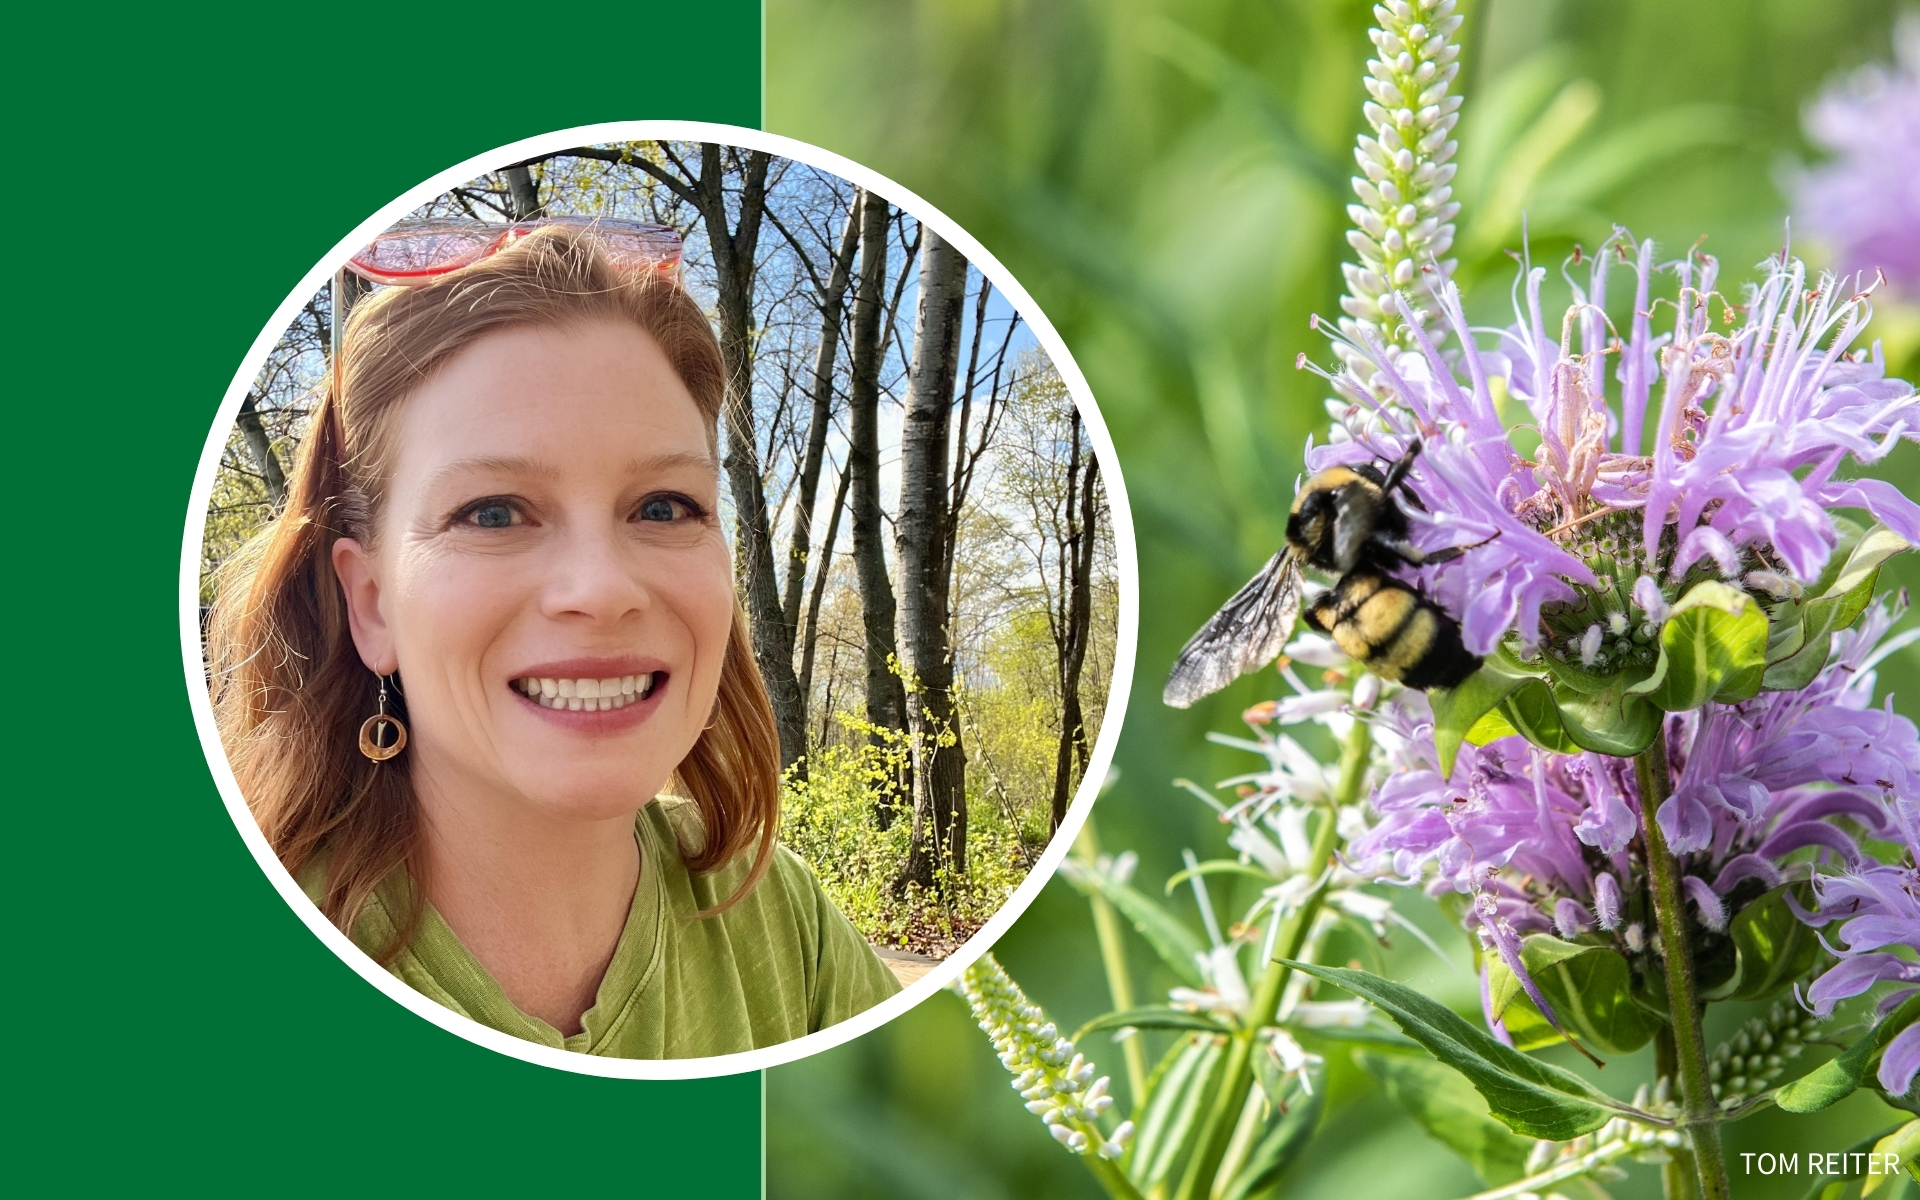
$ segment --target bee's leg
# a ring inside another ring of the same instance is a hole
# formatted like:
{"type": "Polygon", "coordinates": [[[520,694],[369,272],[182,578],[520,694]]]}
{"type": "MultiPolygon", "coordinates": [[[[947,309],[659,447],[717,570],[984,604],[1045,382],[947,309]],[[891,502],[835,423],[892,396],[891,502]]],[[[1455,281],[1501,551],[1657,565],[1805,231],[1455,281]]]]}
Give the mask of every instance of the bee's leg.
{"type": "Polygon", "coordinates": [[[1406,542],[1377,535],[1375,541],[1385,549],[1398,556],[1410,565],[1421,566],[1451,562],[1461,557],[1469,550],[1485,545],[1499,537],[1497,533],[1492,537],[1473,544],[1445,548],[1430,552],[1421,552],[1406,542]]]}
{"type": "MultiPolygon", "coordinates": [[[[1433,561],[1447,561],[1434,555],[1423,554],[1405,539],[1388,534],[1376,529],[1370,540],[1371,545],[1381,552],[1382,556],[1409,566],[1421,566],[1433,561]]],[[[1450,553],[1442,550],[1441,554],[1450,553]]]]}
{"type": "Polygon", "coordinates": [[[1422,441],[1417,437],[1412,440],[1404,454],[1391,465],[1382,484],[1382,491],[1390,492],[1403,483],[1416,457],[1422,449],[1422,441]]]}

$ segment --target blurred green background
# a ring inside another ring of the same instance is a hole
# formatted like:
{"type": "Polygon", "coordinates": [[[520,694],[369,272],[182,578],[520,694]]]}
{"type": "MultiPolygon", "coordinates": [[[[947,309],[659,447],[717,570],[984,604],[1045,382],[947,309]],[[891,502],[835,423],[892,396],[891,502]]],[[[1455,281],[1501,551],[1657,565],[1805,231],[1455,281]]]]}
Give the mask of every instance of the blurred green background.
{"type": "MultiPolygon", "coordinates": [[[[1139,668],[1118,757],[1119,781],[1095,813],[1102,848],[1137,850],[1146,887],[1179,869],[1181,849],[1223,854],[1221,828],[1172,779],[1214,780],[1251,769],[1252,760],[1204,740],[1281,685],[1264,673],[1183,714],[1157,702],[1166,669],[1182,642],[1278,545],[1307,435],[1325,428],[1322,381],[1293,367],[1299,352],[1333,361],[1308,316],[1337,314],[1353,139],[1359,129],[1369,4],[1328,0],[767,0],[767,128],[854,157],[910,187],[965,225],[1024,282],[1059,329],[1090,380],[1120,455],[1138,537],[1142,608],[1139,668]]],[[[1815,157],[1799,130],[1802,104],[1837,72],[1888,56],[1893,0],[1484,0],[1464,2],[1459,267],[1475,320],[1504,323],[1523,212],[1537,261],[1554,268],[1577,242],[1593,248],[1617,220],[1676,255],[1702,236],[1734,289],[1781,240],[1793,165],[1815,157]]],[[[945,994],[853,1045],[768,1073],[770,1197],[1094,1197],[1102,1193],[1008,1090],[1004,1073],[958,999],[945,994]]],[[[1290,1175],[1283,1195],[1452,1197],[1480,1189],[1466,1164],[1416,1129],[1355,1071],[1336,1069],[1323,1133],[1290,1175]]],[[[1069,1029],[1109,1007],[1090,918],[1080,896],[1056,881],[999,946],[1001,961],[1069,1029]]],[[[1875,1098],[1859,1095],[1814,1119],[1767,1112],[1728,1128],[1729,1151],[1842,1149],[1893,1119],[1875,1098]]],[[[1469,1006],[1469,982],[1404,945],[1389,954],[1388,972],[1469,1006]]],[[[1896,365],[1914,377],[1920,317],[1883,306],[1878,326],[1896,365]]],[[[1920,696],[1920,651],[1908,650],[1882,670],[1883,687],[1920,696]]],[[[1740,1176],[1737,1196],[1800,1197],[1811,1181],[1740,1176]]],[[[1406,892],[1407,909],[1462,959],[1465,944],[1425,902],[1406,892]]],[[[1637,1166],[1617,1197],[1658,1195],[1654,1170],[1637,1166]]],[[[1098,1034],[1081,1048],[1119,1077],[1118,1049],[1098,1034]]],[[[1890,478],[1911,477],[1920,455],[1910,446],[1885,467],[1890,478]]],[[[1602,1078],[1623,1095],[1640,1064],[1623,1061],[1602,1078]]],[[[1135,956],[1143,996],[1171,987],[1135,956]]],[[[1721,1005],[1710,1037],[1753,1013],[1721,1005]]]]}

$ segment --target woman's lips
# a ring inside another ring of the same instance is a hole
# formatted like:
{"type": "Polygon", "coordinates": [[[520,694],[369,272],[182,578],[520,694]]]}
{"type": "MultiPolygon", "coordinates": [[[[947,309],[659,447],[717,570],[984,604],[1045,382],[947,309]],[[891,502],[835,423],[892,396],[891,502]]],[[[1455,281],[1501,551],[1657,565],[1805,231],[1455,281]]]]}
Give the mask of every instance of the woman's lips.
{"type": "Polygon", "coordinates": [[[665,672],[649,672],[605,678],[525,677],[513,680],[510,685],[545,708],[577,712],[617,710],[647,698],[665,678],[665,672]]]}

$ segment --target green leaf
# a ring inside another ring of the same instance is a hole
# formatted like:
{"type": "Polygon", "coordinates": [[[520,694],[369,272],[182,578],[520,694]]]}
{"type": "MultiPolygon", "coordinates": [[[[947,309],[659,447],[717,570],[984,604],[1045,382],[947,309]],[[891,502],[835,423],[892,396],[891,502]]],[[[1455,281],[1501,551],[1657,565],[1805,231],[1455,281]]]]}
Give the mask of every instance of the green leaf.
{"type": "Polygon", "coordinates": [[[1524,680],[1502,703],[1500,711],[1513,728],[1530,742],[1553,753],[1577,753],[1581,748],[1570,736],[1562,719],[1559,706],[1549,685],[1538,679],[1524,680]]]}
{"type": "MultiPolygon", "coordinates": [[[[1260,1194],[1275,1183],[1307,1144],[1318,1123],[1327,1091],[1323,1080],[1317,1080],[1312,1094],[1301,1096],[1295,1091],[1294,1098],[1284,1113],[1279,1113],[1221,1195],[1222,1200],[1243,1200],[1260,1194]]],[[[1265,1054],[1255,1061],[1271,1061],[1265,1054]]]]}
{"type": "Polygon", "coordinates": [[[1070,1036],[1076,1042],[1091,1033],[1128,1028],[1143,1029],[1174,1029],[1204,1032],[1219,1035],[1228,1035],[1233,1029],[1218,1019],[1208,1015],[1171,1007],[1155,1006],[1113,1012],[1093,1019],[1070,1036]]]}
{"type": "Polygon", "coordinates": [[[1839,1056],[1780,1089],[1776,1096],[1777,1105],[1787,1112],[1806,1113],[1826,1108],[1856,1090],[1866,1076],[1871,1065],[1889,1041],[1920,1017],[1920,993],[1905,1001],[1886,1018],[1839,1056]]]}
{"type": "Polygon", "coordinates": [[[1360,971],[1289,961],[1294,969],[1349,990],[1381,1008],[1439,1061],[1461,1072],[1485,1099],[1492,1114],[1517,1133],[1552,1140],[1565,1140],[1596,1129],[1612,1116],[1616,1103],[1577,1075],[1529,1057],[1495,1040],[1449,1009],[1410,987],[1360,971]]]}
{"type": "Polygon", "coordinates": [[[1850,518],[1840,514],[1831,514],[1830,519],[1836,533],[1836,542],[1819,577],[1807,586],[1805,595],[1810,598],[1828,595],[1850,561],[1853,552],[1867,532],[1866,528],[1850,518]]]}
{"type": "Polygon", "coordinates": [[[1615,681],[1618,676],[1597,674],[1588,670],[1577,661],[1561,661],[1548,654],[1543,654],[1541,661],[1552,684],[1556,695],[1565,697],[1568,693],[1589,695],[1605,692],[1615,681]]]}
{"type": "Polygon", "coordinates": [[[1493,1119],[1484,1100],[1457,1071],[1432,1060],[1360,1052],[1354,1057],[1380,1082],[1387,1095],[1432,1136],[1466,1159],[1485,1183],[1493,1187],[1522,1177],[1533,1141],[1513,1134],[1506,1126],[1493,1119]]]}
{"type": "Polygon", "coordinates": [[[1465,740],[1469,745],[1482,746],[1505,737],[1517,736],[1518,732],[1500,709],[1496,708],[1480,717],[1467,732],[1465,740]]]}
{"type": "MultiPolygon", "coordinates": [[[[1895,1156],[1907,1173],[1920,1180],[1920,1120],[1912,1120],[1878,1140],[1870,1152],[1882,1157],[1883,1163],[1889,1155],[1895,1156]]],[[[1863,1198],[1872,1194],[1895,1176],[1890,1174],[1868,1175],[1861,1192],[1863,1198]]]]}
{"type": "Polygon", "coordinates": [[[1061,863],[1061,876],[1083,894],[1101,896],[1129,921],[1183,983],[1196,988],[1206,986],[1198,965],[1204,950],[1199,938],[1161,905],[1129,884],[1119,883],[1104,873],[1069,858],[1061,863]]]}
{"type": "MultiPolygon", "coordinates": [[[[1592,948],[1545,935],[1534,935],[1522,943],[1522,959],[1530,974],[1537,976],[1539,972],[1566,960],[1580,955],[1592,948]]],[[[1489,1007],[1494,1018],[1502,1019],[1510,1005],[1525,994],[1519,979],[1498,956],[1490,956],[1487,960],[1489,991],[1489,1007]]]]}
{"type": "Polygon", "coordinates": [[[1377,1046],[1399,1051],[1418,1050],[1420,1045],[1383,1023],[1378,1025],[1370,1023],[1354,1026],[1294,1027],[1293,1032],[1302,1039],[1316,1039],[1320,1042],[1377,1046]]]}
{"type": "MultiPolygon", "coordinates": [[[[1863,585],[1870,583],[1884,562],[1912,547],[1904,539],[1883,525],[1877,524],[1864,534],[1848,555],[1844,566],[1836,578],[1819,595],[1819,600],[1861,597],[1863,585]]],[[[1868,598],[1854,600],[1841,610],[1842,614],[1836,622],[1836,628],[1847,628],[1869,602],[1871,591],[1870,587],[1865,593],[1868,598]]]]}
{"type": "Polygon", "coordinates": [[[1232,860],[1209,860],[1191,868],[1184,869],[1169,878],[1164,889],[1164,894],[1171,895],[1178,886],[1196,875],[1231,874],[1243,875],[1260,880],[1265,885],[1271,885],[1274,881],[1272,876],[1252,865],[1232,860]]]}
{"type": "MultiPolygon", "coordinates": [[[[1535,934],[1522,941],[1522,961],[1561,1022],[1579,1041],[1601,1054],[1620,1055],[1631,1053],[1648,1043],[1663,1024],[1632,999],[1633,973],[1627,960],[1609,947],[1569,942],[1544,934],[1535,934]]],[[[1490,995],[1495,1016],[1505,1018],[1515,1002],[1532,1009],[1513,973],[1497,959],[1488,962],[1490,995]]],[[[1551,1032],[1543,1018],[1538,1023],[1551,1032]]]]}
{"type": "Polygon", "coordinates": [[[1769,619],[1750,595],[1725,583],[1710,580],[1695,585],[1675,605],[1662,630],[1660,658],[1652,675],[1628,691],[1645,694],[1656,707],[1669,712],[1693,710],[1711,700],[1731,704],[1758,694],[1765,671],[1769,619]]]}
{"type": "Polygon", "coordinates": [[[1602,692],[1585,694],[1568,690],[1556,691],[1560,717],[1566,736],[1581,748],[1610,756],[1630,758],[1645,750],[1660,730],[1663,713],[1641,696],[1628,693],[1631,681],[1622,675],[1602,692]]]}
{"type": "Polygon", "coordinates": [[[1427,695],[1434,714],[1434,737],[1442,777],[1450,776],[1462,740],[1470,741],[1480,722],[1495,710],[1508,695],[1526,681],[1525,677],[1513,675],[1488,663],[1454,689],[1431,689],[1427,695]]]}
{"type": "Polygon", "coordinates": [[[1221,1039],[1196,1035],[1175,1044],[1158,1064],[1147,1085],[1144,1109],[1138,1119],[1129,1165],[1129,1175],[1142,1190],[1149,1190],[1166,1178],[1180,1160],[1198,1112],[1211,1093],[1210,1082],[1224,1053],[1221,1039]]]}
{"type": "MultiPolygon", "coordinates": [[[[1867,1154],[1874,1151],[1879,1144],[1902,1133],[1904,1125],[1897,1125],[1869,1135],[1844,1150],[1834,1152],[1842,1171],[1831,1174],[1821,1174],[1808,1196],[1810,1200],[1830,1200],[1845,1193],[1848,1181],[1874,1177],[1866,1174],[1867,1154]]],[[[1820,1163],[1821,1155],[1810,1155],[1809,1172],[1817,1170],[1813,1163],[1820,1163]]],[[[1905,1160],[1903,1155],[1902,1165],[1911,1172],[1913,1164],[1905,1160]]],[[[1863,1188],[1862,1195],[1868,1194],[1863,1188]]]]}
{"type": "Polygon", "coordinates": [[[1742,1001],[1766,999],[1783,988],[1811,966],[1820,949],[1815,931],[1795,918],[1786,900],[1790,892],[1804,907],[1811,904],[1810,884],[1801,882],[1774,889],[1737,913],[1728,928],[1736,959],[1732,977],[1717,986],[1701,990],[1703,1001],[1742,1001]]]}
{"type": "Polygon", "coordinates": [[[1872,600],[1881,566],[1891,557],[1911,547],[1904,540],[1880,524],[1837,547],[1826,570],[1804,600],[1782,606],[1775,625],[1799,621],[1799,639],[1778,632],[1770,639],[1763,683],[1768,690],[1795,690],[1807,686],[1825,665],[1831,646],[1831,634],[1851,626],[1872,600]]]}

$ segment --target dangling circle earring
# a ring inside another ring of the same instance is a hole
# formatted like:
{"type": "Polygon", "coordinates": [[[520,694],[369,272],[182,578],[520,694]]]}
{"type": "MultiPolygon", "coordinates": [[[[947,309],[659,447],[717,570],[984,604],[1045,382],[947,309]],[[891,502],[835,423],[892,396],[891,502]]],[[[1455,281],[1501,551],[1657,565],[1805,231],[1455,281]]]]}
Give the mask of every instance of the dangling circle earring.
{"type": "Polygon", "coordinates": [[[387,678],[382,675],[380,679],[379,710],[359,727],[358,746],[365,757],[375,762],[383,762],[397,756],[406,747],[409,732],[399,718],[387,712],[387,678]],[[382,745],[380,739],[382,726],[392,729],[391,744],[382,745]]]}

